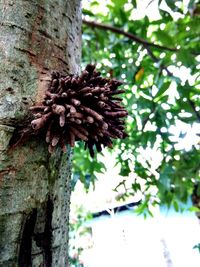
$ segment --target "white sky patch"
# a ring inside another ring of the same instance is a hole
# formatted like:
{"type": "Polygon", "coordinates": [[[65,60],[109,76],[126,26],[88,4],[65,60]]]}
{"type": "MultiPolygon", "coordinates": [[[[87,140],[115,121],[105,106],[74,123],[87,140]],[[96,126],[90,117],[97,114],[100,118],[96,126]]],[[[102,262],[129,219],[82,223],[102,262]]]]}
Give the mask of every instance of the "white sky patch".
{"type": "Polygon", "coordinates": [[[150,5],[149,6],[150,0],[142,0],[138,1],[137,2],[137,9],[134,9],[132,12],[130,19],[133,20],[140,20],[144,18],[147,15],[151,22],[151,20],[157,20],[161,18],[160,13],[159,15],[158,4],[158,0],[152,1],[150,5]]]}
{"type": "Polygon", "coordinates": [[[179,95],[177,89],[177,85],[175,81],[172,81],[167,91],[168,91],[169,98],[168,99],[168,104],[176,105],[175,104],[176,99],[179,99],[179,95]]]}
{"type": "Polygon", "coordinates": [[[184,66],[180,66],[179,68],[175,66],[170,66],[169,65],[168,70],[173,73],[174,76],[180,78],[184,84],[188,79],[192,79],[192,77],[190,73],[191,72],[190,68],[188,68],[184,66]]]}
{"type": "Polygon", "coordinates": [[[104,66],[112,67],[112,63],[106,58],[105,58],[101,60],[103,61],[102,62],[104,66]]]}
{"type": "Polygon", "coordinates": [[[197,134],[199,134],[200,132],[200,124],[196,123],[195,123],[192,125],[187,124],[177,119],[176,126],[170,126],[169,131],[172,135],[170,138],[170,139],[172,142],[176,142],[175,148],[178,150],[184,150],[188,151],[192,149],[192,146],[199,146],[200,138],[197,134]],[[182,135],[182,139],[181,137],[182,135]]]}

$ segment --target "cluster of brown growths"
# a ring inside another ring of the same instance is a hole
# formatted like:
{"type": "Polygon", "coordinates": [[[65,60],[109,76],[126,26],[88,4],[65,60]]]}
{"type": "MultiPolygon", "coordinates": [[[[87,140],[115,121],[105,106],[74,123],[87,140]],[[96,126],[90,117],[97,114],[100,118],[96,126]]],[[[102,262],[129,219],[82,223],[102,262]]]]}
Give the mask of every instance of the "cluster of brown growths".
{"type": "Polygon", "coordinates": [[[46,138],[46,142],[49,144],[48,149],[51,154],[56,146],[59,145],[63,151],[66,151],[66,144],[69,144],[72,148],[75,144],[75,141],[83,140],[85,143],[85,148],[88,148],[91,156],[94,157],[95,146],[98,152],[101,152],[103,146],[112,148],[112,139],[124,139],[127,135],[124,130],[125,126],[124,118],[127,116],[127,112],[121,104],[122,99],[117,96],[125,91],[117,88],[123,83],[114,79],[109,79],[101,77],[99,72],[96,71],[94,65],[88,64],[80,76],[71,75],[63,76],[56,72],[52,73],[52,77],[50,86],[46,93],[41,106],[34,106],[30,108],[33,113],[35,118],[31,123],[33,130],[36,132],[41,129],[45,130],[46,138]]]}

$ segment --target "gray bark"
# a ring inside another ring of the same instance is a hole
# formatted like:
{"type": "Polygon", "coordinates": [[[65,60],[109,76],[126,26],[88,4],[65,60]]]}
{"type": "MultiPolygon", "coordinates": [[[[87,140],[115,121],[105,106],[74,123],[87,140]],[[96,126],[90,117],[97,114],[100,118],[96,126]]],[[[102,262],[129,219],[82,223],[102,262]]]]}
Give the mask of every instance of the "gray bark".
{"type": "Polygon", "coordinates": [[[40,102],[48,85],[51,70],[56,70],[67,73],[75,73],[79,72],[80,57],[81,15],[80,0],[0,0],[0,267],[14,267],[43,266],[64,267],[68,266],[67,258],[68,242],[68,220],[70,200],[70,149],[64,156],[58,148],[53,155],[48,155],[46,143],[38,138],[32,138],[24,144],[12,149],[9,144],[11,139],[15,133],[15,128],[25,120],[29,107],[40,102]]]}

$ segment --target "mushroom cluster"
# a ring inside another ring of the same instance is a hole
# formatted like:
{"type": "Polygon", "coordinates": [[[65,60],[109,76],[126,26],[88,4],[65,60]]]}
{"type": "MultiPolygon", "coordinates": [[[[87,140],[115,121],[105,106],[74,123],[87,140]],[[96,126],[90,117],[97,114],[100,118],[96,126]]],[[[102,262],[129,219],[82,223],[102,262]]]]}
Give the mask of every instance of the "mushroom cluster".
{"type": "Polygon", "coordinates": [[[52,73],[52,77],[50,85],[45,95],[42,105],[30,107],[35,119],[31,121],[31,125],[34,131],[36,132],[43,129],[45,131],[46,141],[49,144],[48,149],[51,154],[56,146],[59,145],[63,151],[66,151],[66,144],[69,144],[72,148],[75,144],[75,141],[83,140],[85,143],[85,147],[89,149],[90,155],[94,157],[95,146],[98,152],[101,152],[103,146],[112,147],[112,139],[123,138],[128,137],[125,132],[124,119],[127,115],[127,112],[121,104],[122,99],[118,95],[125,92],[117,88],[123,83],[122,82],[114,79],[109,79],[101,77],[100,72],[96,71],[94,65],[88,64],[80,76],[70,75],[65,76],[55,72],[52,73]]]}

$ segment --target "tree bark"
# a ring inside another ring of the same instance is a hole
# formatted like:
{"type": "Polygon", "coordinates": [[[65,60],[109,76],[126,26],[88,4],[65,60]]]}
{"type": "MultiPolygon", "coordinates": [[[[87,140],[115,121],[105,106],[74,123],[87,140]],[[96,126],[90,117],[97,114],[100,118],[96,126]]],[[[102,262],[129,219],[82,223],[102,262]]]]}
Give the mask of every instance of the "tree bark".
{"type": "Polygon", "coordinates": [[[54,154],[49,155],[44,141],[39,138],[32,138],[23,145],[18,146],[14,149],[10,147],[10,141],[15,133],[15,129],[19,124],[24,123],[29,107],[40,102],[48,85],[51,70],[56,70],[66,73],[78,73],[80,61],[81,25],[81,15],[80,0],[0,0],[0,135],[0,267],[16,267],[43,266],[64,267],[68,266],[67,254],[68,246],[68,222],[70,199],[70,149],[66,154],[62,154],[58,148],[54,154]]]}

